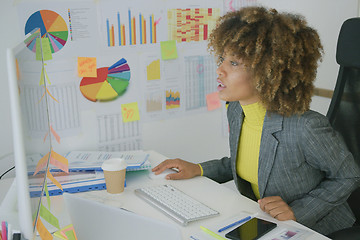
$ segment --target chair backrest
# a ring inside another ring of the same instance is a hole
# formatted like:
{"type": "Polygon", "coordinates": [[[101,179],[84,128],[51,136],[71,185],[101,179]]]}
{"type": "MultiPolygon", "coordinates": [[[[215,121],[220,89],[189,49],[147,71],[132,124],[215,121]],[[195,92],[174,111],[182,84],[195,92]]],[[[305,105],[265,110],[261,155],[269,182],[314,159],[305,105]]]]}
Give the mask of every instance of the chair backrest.
{"type": "MultiPolygon", "coordinates": [[[[357,163],[360,165],[360,18],[352,18],[345,21],[342,26],[340,32],[337,45],[336,60],[339,65],[339,72],[334,92],[327,115],[331,125],[337,131],[342,135],[349,149],[352,153],[357,163]]],[[[356,217],[358,224],[360,221],[360,208],[358,203],[360,202],[360,187],[351,195],[348,201],[356,217]]]]}

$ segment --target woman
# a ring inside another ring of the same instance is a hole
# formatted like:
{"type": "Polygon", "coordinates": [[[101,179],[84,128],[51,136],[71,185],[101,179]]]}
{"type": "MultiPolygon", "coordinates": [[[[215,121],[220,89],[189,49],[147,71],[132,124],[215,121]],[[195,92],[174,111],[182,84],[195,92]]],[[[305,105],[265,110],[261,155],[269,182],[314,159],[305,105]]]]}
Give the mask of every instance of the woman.
{"type": "Polygon", "coordinates": [[[219,19],[216,27],[209,38],[209,50],[218,57],[218,87],[219,95],[222,100],[230,102],[228,108],[228,118],[230,130],[230,157],[195,164],[179,159],[166,160],[153,169],[157,175],[167,168],[178,168],[180,172],[167,175],[167,179],[183,179],[203,175],[221,183],[234,179],[236,185],[241,194],[258,201],[260,208],[278,220],[295,220],[323,234],[327,234],[353,225],[355,219],[346,201],[351,192],[359,185],[360,170],[341,138],[331,127],[323,115],[309,110],[318,63],[322,54],[322,46],[317,32],[308,26],[303,17],[289,14],[281,14],[276,11],[260,7],[252,7],[229,13],[219,19]]]}

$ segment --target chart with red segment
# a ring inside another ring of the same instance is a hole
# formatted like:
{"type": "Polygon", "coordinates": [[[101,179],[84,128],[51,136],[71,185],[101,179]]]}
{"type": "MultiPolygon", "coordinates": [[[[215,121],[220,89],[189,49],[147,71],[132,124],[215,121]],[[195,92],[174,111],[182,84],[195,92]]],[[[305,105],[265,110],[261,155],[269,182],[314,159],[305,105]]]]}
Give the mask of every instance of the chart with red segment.
{"type": "Polygon", "coordinates": [[[103,67],[97,69],[97,77],[85,77],[81,79],[80,86],[80,90],[84,97],[93,102],[100,101],[108,101],[113,100],[122,95],[126,92],[131,76],[130,72],[130,68],[126,60],[123,58],[116,63],[109,67],[103,67]]]}
{"type": "MultiPolygon", "coordinates": [[[[29,33],[35,29],[35,28],[39,28],[41,33],[41,38],[47,37],[50,41],[50,45],[52,53],[54,53],[58,51],[64,47],[67,41],[68,37],[68,28],[66,23],[64,19],[60,15],[53,11],[49,10],[39,10],[41,11],[34,12],[28,19],[25,26],[25,35],[29,33]]],[[[27,43],[27,47],[34,52],[36,52],[36,37],[35,40],[27,43]]]]}

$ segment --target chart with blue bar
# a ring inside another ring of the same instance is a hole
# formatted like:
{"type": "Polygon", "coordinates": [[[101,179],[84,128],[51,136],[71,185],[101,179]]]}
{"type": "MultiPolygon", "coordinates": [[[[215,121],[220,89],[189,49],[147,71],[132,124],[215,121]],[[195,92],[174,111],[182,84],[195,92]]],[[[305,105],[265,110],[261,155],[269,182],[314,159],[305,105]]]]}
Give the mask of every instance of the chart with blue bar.
{"type": "Polygon", "coordinates": [[[127,13],[118,11],[115,16],[109,17],[106,18],[106,33],[107,45],[108,47],[147,44],[157,43],[157,26],[161,18],[156,19],[156,15],[152,14],[133,13],[133,10],[128,9],[127,13]]]}

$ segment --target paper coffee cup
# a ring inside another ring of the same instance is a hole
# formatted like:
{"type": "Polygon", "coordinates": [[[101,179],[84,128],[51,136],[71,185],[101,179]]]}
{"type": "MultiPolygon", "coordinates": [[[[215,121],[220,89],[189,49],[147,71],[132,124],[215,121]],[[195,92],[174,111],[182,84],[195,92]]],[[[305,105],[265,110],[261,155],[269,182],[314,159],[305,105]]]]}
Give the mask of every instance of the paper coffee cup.
{"type": "Polygon", "coordinates": [[[123,192],[124,190],[125,179],[126,171],[127,164],[125,160],[121,158],[113,158],[108,160],[104,161],[101,167],[104,173],[105,180],[107,191],[108,192],[114,194],[123,192]]]}

